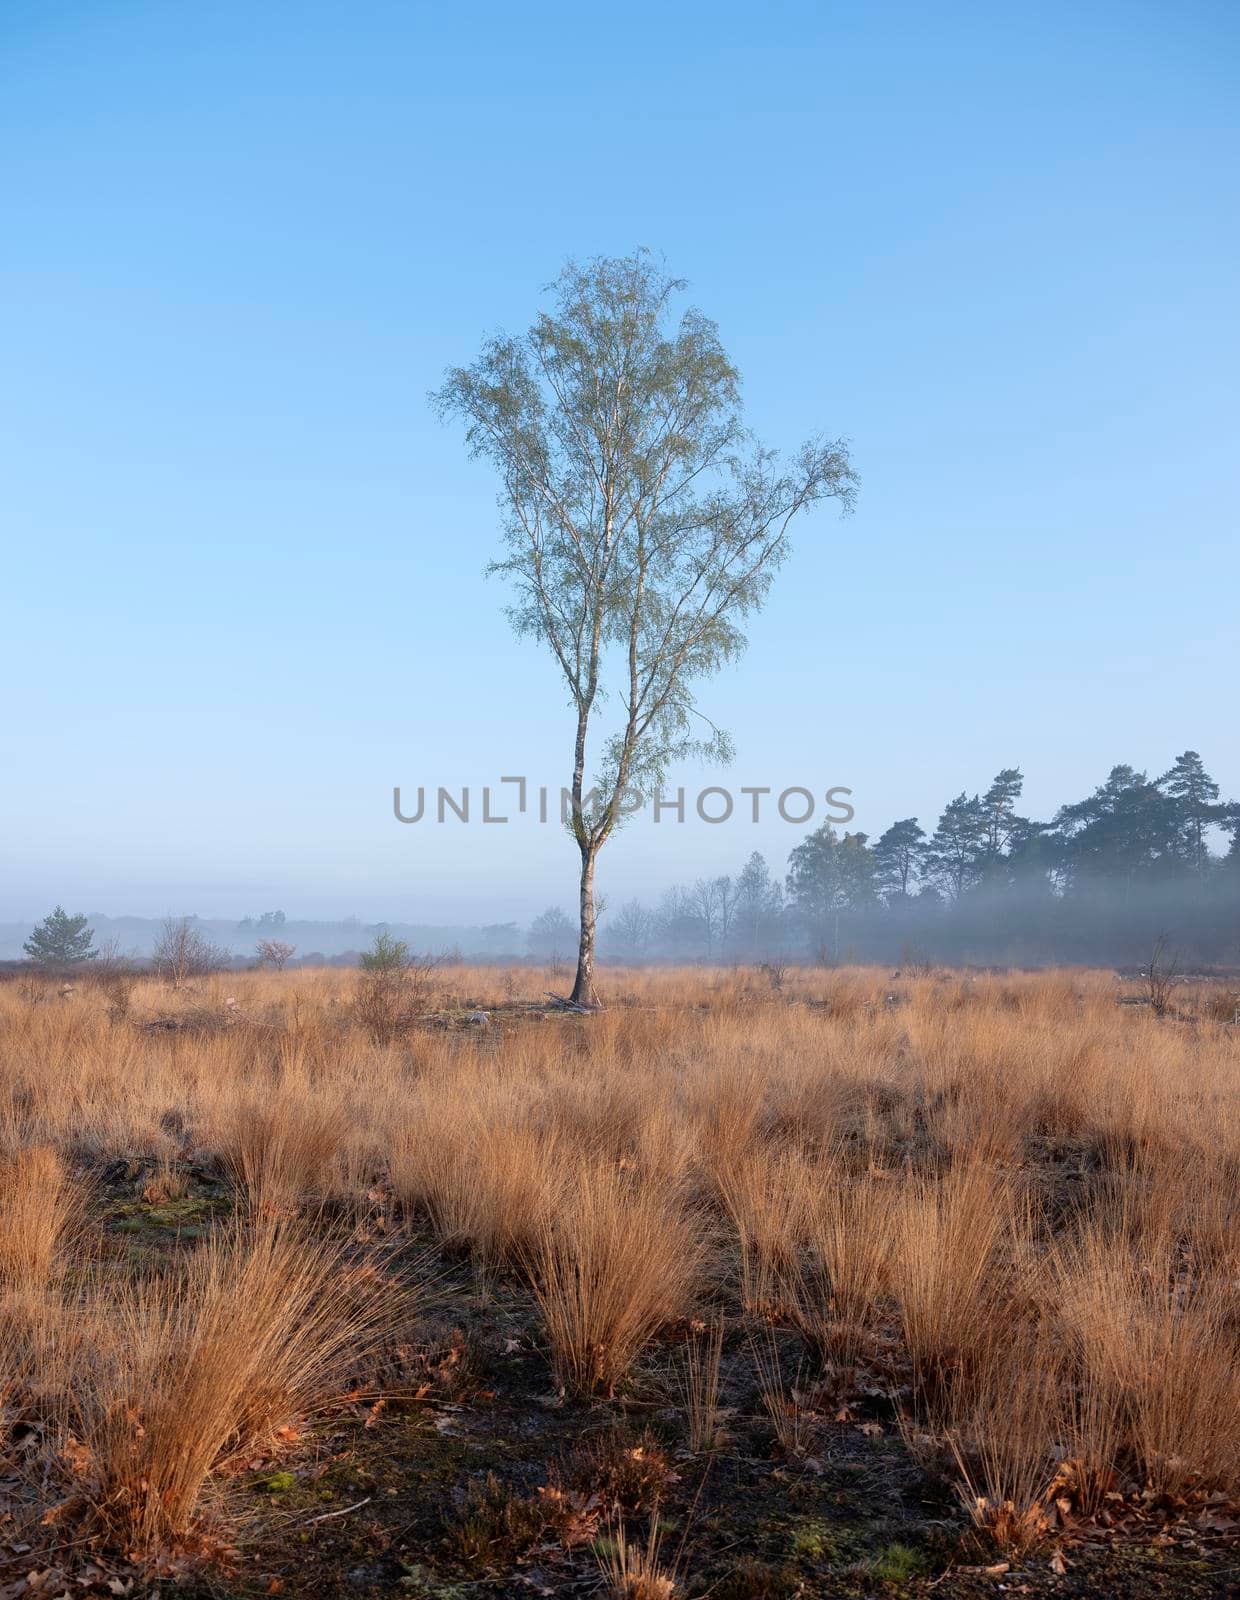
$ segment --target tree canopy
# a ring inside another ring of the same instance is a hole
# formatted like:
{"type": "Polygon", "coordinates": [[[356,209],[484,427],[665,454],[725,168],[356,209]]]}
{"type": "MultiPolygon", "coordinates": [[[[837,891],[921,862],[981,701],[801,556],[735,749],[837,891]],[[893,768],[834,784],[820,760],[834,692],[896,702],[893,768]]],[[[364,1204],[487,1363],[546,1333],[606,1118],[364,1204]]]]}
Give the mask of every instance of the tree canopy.
{"type": "MultiPolygon", "coordinates": [[[[1024,777],[1016,766],[1004,767],[984,790],[963,790],[946,803],[929,835],[915,816],[896,820],[875,840],[822,825],[791,848],[785,897],[781,897],[761,856],[753,855],[735,878],[735,906],[722,936],[719,906],[702,893],[703,884],[733,884],[725,877],[669,890],[645,924],[641,952],[683,959],[746,959],[774,953],[898,960],[903,950],[931,951],[948,960],[1145,961],[1159,937],[1192,959],[1233,965],[1240,956],[1240,804],[1224,800],[1198,752],[1187,750],[1156,780],[1127,764],[1116,765],[1093,792],[1041,822],[1019,814],[1024,777]]],[[[630,902],[625,922],[635,924],[643,909],[630,902]]]]}
{"type": "Polygon", "coordinates": [[[93,959],[98,954],[93,947],[94,930],[87,926],[88,918],[85,914],[70,915],[58,904],[34,930],[22,946],[30,960],[40,965],[53,967],[74,965],[93,959]]]}
{"type": "Polygon", "coordinates": [[[499,476],[505,555],[490,568],[508,581],[514,597],[508,615],[515,630],[544,644],[556,662],[572,707],[571,830],[581,857],[577,1002],[594,1003],[594,859],[621,819],[627,791],[654,792],[671,762],[695,752],[728,757],[728,735],[697,712],[696,687],[745,648],[744,620],[760,608],[788,551],[788,527],[797,514],[828,497],[849,508],[857,484],[843,440],[814,436],[785,463],[755,440],[743,423],[738,374],[712,321],[692,307],[674,318],[671,305],[685,287],[643,250],[626,257],[568,263],[550,289],[552,303],[523,335],[495,334],[472,365],[450,369],[432,401],[443,416],[461,419],[470,452],[491,462],[499,476]]]}

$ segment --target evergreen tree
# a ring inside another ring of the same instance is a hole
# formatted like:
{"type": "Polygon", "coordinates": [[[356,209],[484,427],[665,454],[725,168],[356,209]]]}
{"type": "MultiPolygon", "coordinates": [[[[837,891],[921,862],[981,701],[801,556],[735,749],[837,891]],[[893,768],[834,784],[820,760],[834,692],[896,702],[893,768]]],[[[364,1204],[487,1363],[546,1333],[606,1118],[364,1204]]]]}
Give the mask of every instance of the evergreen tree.
{"type": "Polygon", "coordinates": [[[1177,802],[1142,773],[1123,763],[1113,768],[1105,782],[1088,799],[1060,808],[1054,824],[1061,837],[1069,886],[1084,878],[1109,878],[1128,881],[1180,868],[1177,802]]]}
{"type": "Polygon", "coordinates": [[[875,887],[890,901],[907,899],[925,856],[925,833],[914,817],[896,821],[882,834],[873,847],[875,866],[875,887]]]}
{"type": "Polygon", "coordinates": [[[985,833],[980,854],[979,870],[984,877],[995,877],[1013,844],[1029,825],[1027,819],[1017,816],[1015,808],[1023,789],[1023,775],[1018,768],[1008,768],[998,773],[981,801],[985,817],[985,833]]]}
{"type": "Polygon", "coordinates": [[[845,906],[851,910],[861,910],[876,905],[878,900],[875,878],[876,866],[873,850],[869,847],[867,833],[859,831],[844,834],[839,846],[840,876],[845,906]]]}
{"type": "Polygon", "coordinates": [[[1223,861],[1225,866],[1240,873],[1240,803],[1228,802],[1221,807],[1223,814],[1219,823],[1230,836],[1230,846],[1223,861]]]}
{"type": "Polygon", "coordinates": [[[926,863],[929,873],[952,900],[958,900],[978,880],[989,834],[988,812],[978,794],[970,798],[963,791],[944,810],[926,849],[926,863]]]}
{"type": "Polygon", "coordinates": [[[86,915],[70,916],[58,905],[35,929],[23,947],[30,960],[44,966],[55,967],[77,964],[94,958],[97,953],[93,947],[94,930],[88,927],[86,915]]]}
{"type": "Polygon", "coordinates": [[[1205,771],[1201,756],[1190,749],[1179,756],[1170,770],[1157,780],[1158,787],[1175,802],[1182,855],[1195,874],[1203,878],[1209,868],[1210,854],[1205,835],[1209,825],[1225,822],[1227,808],[1218,804],[1219,786],[1205,771]]]}
{"type": "Polygon", "coordinates": [[[1023,818],[1013,818],[1014,825],[1006,853],[1007,876],[1010,883],[1035,884],[1048,893],[1059,876],[1063,863],[1062,841],[1051,824],[1023,818]]]}

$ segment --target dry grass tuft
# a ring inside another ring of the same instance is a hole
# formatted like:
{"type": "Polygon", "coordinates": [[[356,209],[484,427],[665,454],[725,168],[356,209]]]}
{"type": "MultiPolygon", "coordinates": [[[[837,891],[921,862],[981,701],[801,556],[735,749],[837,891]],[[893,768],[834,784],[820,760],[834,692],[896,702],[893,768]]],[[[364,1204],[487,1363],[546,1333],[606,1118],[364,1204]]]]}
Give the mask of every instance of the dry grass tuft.
{"type": "Polygon", "coordinates": [[[786,1151],[774,1152],[762,1147],[734,1161],[715,1168],[715,1185],[737,1238],[741,1304],[746,1312],[761,1316],[779,1307],[787,1278],[794,1270],[798,1248],[804,1234],[811,1195],[810,1167],[804,1158],[786,1151]]]}
{"type": "Polygon", "coordinates": [[[674,1570],[665,1565],[662,1555],[657,1503],[651,1512],[648,1533],[644,1543],[634,1542],[628,1535],[623,1520],[618,1521],[611,1535],[603,1542],[599,1557],[599,1564],[607,1591],[615,1600],[671,1600],[678,1589],[674,1570]]]}
{"type": "Polygon", "coordinates": [[[685,1419],[689,1449],[695,1453],[713,1451],[723,1441],[722,1418],[719,1406],[722,1359],[725,1327],[722,1316],[717,1315],[686,1344],[675,1372],[675,1382],[685,1419]]]}
{"type": "Polygon", "coordinates": [[[0,1166],[0,1293],[40,1292],[47,1288],[63,1267],[66,1248],[82,1223],[85,1196],[69,1179],[60,1156],[46,1145],[21,1148],[0,1166]]]}
{"type": "Polygon", "coordinates": [[[788,1276],[787,1297],[793,1322],[820,1362],[847,1369],[854,1367],[864,1353],[877,1318],[879,1300],[889,1281],[897,1198],[889,1178],[850,1177],[838,1170],[828,1170],[805,1204],[807,1249],[788,1276]]]}
{"type": "Polygon", "coordinates": [[[561,1385],[580,1393],[612,1394],[642,1348],[658,1329],[691,1309],[698,1284],[703,1251],[696,1223],[682,1201],[614,1165],[595,1162],[581,1164],[567,1181],[564,1206],[545,1222],[528,1260],[534,1291],[543,1316],[556,1375],[561,1385]]]}
{"type": "Polygon", "coordinates": [[[999,1306],[1012,1291],[1010,1280],[1005,1282],[1003,1248],[1011,1242],[1016,1212],[1011,1182],[981,1161],[954,1167],[941,1179],[919,1178],[911,1180],[901,1194],[894,1218],[891,1279],[917,1387],[936,1397],[967,1362],[975,1348],[986,1343],[999,1306]]]}
{"type": "Polygon", "coordinates": [[[485,1269],[519,1259],[534,1249],[559,1201],[564,1175],[562,1142],[554,1130],[543,1132],[523,1123],[519,1106],[513,1100],[507,1108],[475,1104],[463,1109],[455,1095],[427,1094],[398,1136],[390,1156],[391,1181],[396,1200],[406,1215],[424,1214],[441,1244],[450,1249],[472,1249],[485,1269]]]}
{"type": "Polygon", "coordinates": [[[789,1457],[803,1457],[812,1446],[819,1419],[804,1405],[804,1396],[808,1385],[803,1365],[799,1366],[791,1384],[785,1381],[780,1341],[774,1330],[769,1327],[752,1335],[749,1342],[760,1402],[778,1447],[789,1457]]]}
{"type": "Polygon", "coordinates": [[[976,1353],[969,1379],[946,1398],[943,1427],[961,1475],[961,1498],[976,1526],[985,1530],[1002,1550],[1019,1556],[1042,1542],[1055,1527],[1050,1495],[1057,1476],[1056,1451],[1061,1429],[1064,1372],[1056,1342],[1042,1330],[1023,1328],[1012,1334],[992,1329],[990,1342],[976,1353]]]}
{"type": "Polygon", "coordinates": [[[347,1142],[349,1128],[342,1106],[308,1092],[279,1089],[269,1093],[242,1092],[224,1102],[216,1111],[220,1161],[233,1184],[255,1215],[273,1218],[290,1214],[322,1190],[332,1163],[347,1142]]]}
{"type": "Polygon", "coordinates": [[[97,1303],[97,1339],[78,1353],[72,1381],[72,1435],[90,1463],[94,1514],[124,1545],[150,1550],[185,1533],[193,1521],[208,1473],[319,1408],[343,1385],[351,1368],[374,1342],[392,1314],[391,1301],[367,1272],[303,1227],[264,1223],[252,1232],[229,1228],[200,1245],[177,1273],[125,1283],[97,1303]]]}
{"type": "MultiPolygon", "coordinates": [[[[1213,1488],[1233,1486],[1240,1480],[1240,1300],[1234,1274],[1225,1269],[1184,1271],[1174,1242],[1138,1248],[1131,1237],[1105,1223],[1086,1221],[1077,1236],[1058,1247],[1052,1262],[1061,1321],[1090,1400],[1086,1416],[1103,1419],[1103,1443],[1116,1439],[1118,1456],[1155,1490],[1177,1495],[1191,1483],[1213,1488]]],[[[1104,1450],[1096,1447],[1090,1452],[1100,1472],[1104,1450]]]]}

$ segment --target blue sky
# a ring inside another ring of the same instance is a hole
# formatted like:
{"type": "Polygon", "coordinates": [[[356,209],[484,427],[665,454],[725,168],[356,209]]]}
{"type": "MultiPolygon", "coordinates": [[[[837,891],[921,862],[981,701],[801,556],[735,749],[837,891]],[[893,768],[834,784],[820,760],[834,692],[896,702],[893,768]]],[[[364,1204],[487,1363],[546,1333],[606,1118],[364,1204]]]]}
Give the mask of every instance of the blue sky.
{"type": "MultiPolygon", "coordinates": [[[[547,5],[41,3],[8,0],[0,10],[0,286],[4,717],[0,916],[40,913],[54,901],[112,912],[254,912],[500,920],[573,900],[573,848],[554,828],[400,827],[390,815],[391,786],[565,777],[572,733],[550,664],[506,631],[502,590],[482,573],[497,544],[493,483],[425,404],[445,365],[470,358],[486,330],[526,327],[563,258],[652,247],[686,278],[744,373],[748,419],[766,440],[790,448],[817,428],[849,436],[863,486],[855,517],[806,520],[742,664],[705,688],[701,704],[736,737],[730,774],[690,769],[677,782],[848,784],[863,828],[915,813],[930,825],[947,797],[1019,762],[1033,815],[1092,789],[1116,760],[1160,771],[1186,746],[1200,749],[1229,794],[1240,794],[1236,713],[1238,10],[1229,4],[823,4],[547,5]]],[[[801,829],[735,823],[723,827],[634,825],[606,849],[599,879],[614,899],[737,865],[755,847],[780,865],[801,829]]]]}

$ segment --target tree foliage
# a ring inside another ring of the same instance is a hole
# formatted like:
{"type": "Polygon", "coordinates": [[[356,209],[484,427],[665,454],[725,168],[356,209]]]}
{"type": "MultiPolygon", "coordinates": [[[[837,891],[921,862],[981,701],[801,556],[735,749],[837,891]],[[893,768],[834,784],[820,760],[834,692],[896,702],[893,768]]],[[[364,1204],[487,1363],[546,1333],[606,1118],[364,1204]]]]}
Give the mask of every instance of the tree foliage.
{"type": "Polygon", "coordinates": [[[1173,930],[1175,948],[1199,959],[1235,963],[1240,956],[1240,804],[1224,800],[1198,753],[1188,750],[1159,779],[1119,764],[1088,797],[1062,806],[1049,821],[1032,820],[1018,811],[1024,779],[1019,767],[1004,767],[983,792],[962,791],[945,806],[929,838],[916,817],[900,818],[872,844],[864,833],[837,834],[828,824],[815,829],[790,850],[784,901],[761,856],[754,854],[736,876],[670,889],[652,917],[645,952],[682,959],[755,959],[773,954],[854,952],[889,960],[905,949],[934,950],[952,960],[1146,960],[1155,941],[1173,930]],[[735,887],[724,935],[708,887],[718,881],[735,887]]]}
{"type": "Polygon", "coordinates": [[[710,320],[693,308],[673,319],[672,302],[685,287],[643,252],[567,265],[551,289],[553,303],[522,336],[495,335],[471,366],[451,369],[433,400],[442,415],[461,419],[470,450],[498,470],[506,554],[491,567],[512,587],[512,627],[549,649],[569,694],[573,726],[571,830],[581,857],[579,956],[575,1000],[593,1003],[593,874],[596,855],[620,821],[627,791],[655,791],[671,762],[695,752],[727,757],[728,737],[696,711],[696,685],[744,650],[746,619],[762,606],[776,571],[788,554],[788,528],[794,516],[826,497],[850,506],[857,484],[842,440],[817,437],[804,444],[785,466],[743,426],[738,374],[710,320]],[[597,776],[587,792],[587,767],[593,759],[597,776]]]}
{"type": "Polygon", "coordinates": [[[75,965],[95,958],[97,953],[93,947],[94,930],[87,926],[88,918],[85,914],[70,915],[58,904],[33,931],[23,946],[28,958],[39,965],[53,967],[75,965]]]}

